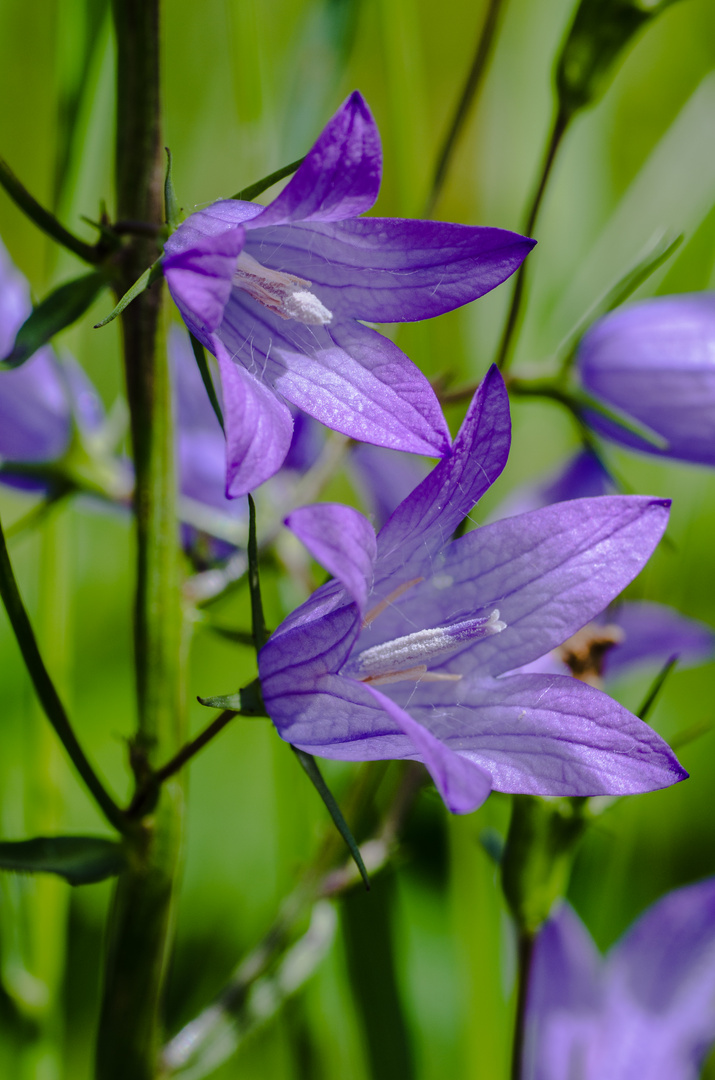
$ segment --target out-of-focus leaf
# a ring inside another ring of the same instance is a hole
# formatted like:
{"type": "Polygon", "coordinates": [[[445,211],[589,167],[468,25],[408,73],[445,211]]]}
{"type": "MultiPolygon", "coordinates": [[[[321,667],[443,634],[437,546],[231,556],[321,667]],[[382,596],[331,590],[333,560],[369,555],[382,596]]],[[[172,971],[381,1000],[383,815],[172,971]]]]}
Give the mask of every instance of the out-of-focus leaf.
{"type": "Polygon", "coordinates": [[[0,869],[24,873],[51,873],[63,877],[72,885],[92,884],[120,874],[126,865],[124,849],[119,843],[106,839],[84,836],[60,836],[56,837],[41,837],[20,841],[0,841],[0,869]]]}
{"type": "Polygon", "coordinates": [[[99,272],[94,271],[63,284],[56,289],[37,306],[18,331],[12,350],[0,363],[0,369],[8,369],[20,366],[57,333],[76,322],[89,308],[99,293],[108,284],[106,276],[99,272]]]}
{"type": "Polygon", "coordinates": [[[593,101],[604,91],[616,62],[637,31],[676,0],[656,0],[652,4],[642,0],[581,0],[574,19],[557,61],[555,76],[560,108],[565,115],[570,116],[593,101]]]}
{"type": "Polygon", "coordinates": [[[138,296],[157,280],[163,276],[163,270],[160,258],[145,271],[122,297],[110,314],[94,326],[95,329],[103,327],[112,321],[138,296]]]}

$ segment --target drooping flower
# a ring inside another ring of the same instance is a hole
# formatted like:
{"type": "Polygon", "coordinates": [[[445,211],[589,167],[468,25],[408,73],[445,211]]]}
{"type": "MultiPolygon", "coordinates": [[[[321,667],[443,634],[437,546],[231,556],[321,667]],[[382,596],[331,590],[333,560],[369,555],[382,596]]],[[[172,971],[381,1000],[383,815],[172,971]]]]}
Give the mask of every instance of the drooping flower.
{"type": "Polygon", "coordinates": [[[471,812],[491,790],[558,795],[623,794],[666,786],[686,776],[667,746],[652,730],[603,693],[566,676],[504,674],[545,654],[600,612],[641,569],[660,538],[668,518],[667,500],[620,496],[576,500],[493,523],[450,542],[451,534],[505,466],[510,438],[508,399],[499,373],[492,368],[478,390],[449,456],[400,504],[377,537],[367,520],[352,508],[327,503],[305,508],[290,515],[288,525],[336,580],[327,583],[281,624],[258,656],[265,707],[283,738],[317,756],[353,760],[412,758],[424,761],[448,807],[455,812],[471,812]]]}
{"type": "Polygon", "coordinates": [[[568,905],[563,905],[544,926],[536,939],[528,994],[523,1077],[530,1080],[697,1080],[707,1051],[715,1039],[715,878],[671,892],[646,911],[604,958],[598,952],[586,928],[568,905]]]}
{"type": "Polygon", "coordinates": [[[659,447],[594,412],[588,413],[588,421],[595,430],[624,445],[645,452],[715,467],[715,293],[701,293],[655,298],[615,311],[597,322],[584,337],[579,350],[578,363],[581,378],[586,388],[606,403],[639,422],[666,441],[667,446],[659,447]]]}
{"type": "Polygon", "coordinates": [[[449,451],[449,434],[434,392],[425,377],[395,345],[362,322],[398,322],[420,320],[452,310],[490,291],[517,270],[534,242],[505,230],[426,221],[360,217],[374,204],[380,186],[381,154],[378,130],[361,95],[355,91],[331,119],[289,183],[269,206],[234,200],[223,200],[191,215],[167,241],[163,265],[168,286],[187,326],[218,359],[223,389],[228,447],[227,491],[232,497],[246,493],[277,471],[289,449],[293,424],[287,401],[329,426],[361,441],[438,457],[449,451]]]}

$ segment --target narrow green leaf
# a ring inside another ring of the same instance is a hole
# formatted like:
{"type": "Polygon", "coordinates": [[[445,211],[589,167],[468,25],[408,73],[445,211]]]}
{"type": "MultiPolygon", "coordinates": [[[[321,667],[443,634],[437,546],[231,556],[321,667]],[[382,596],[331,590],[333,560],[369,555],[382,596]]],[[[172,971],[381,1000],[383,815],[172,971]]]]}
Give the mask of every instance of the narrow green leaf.
{"type": "Polygon", "coordinates": [[[142,273],[142,274],[122,297],[110,314],[94,326],[95,329],[103,327],[111,322],[124,311],[127,306],[157,280],[163,276],[163,270],[160,258],[142,273]]]}
{"type": "Polygon", "coordinates": [[[207,623],[207,628],[221,637],[239,644],[250,646],[253,644],[253,635],[248,631],[212,623],[207,623]]]}
{"type": "Polygon", "coordinates": [[[95,264],[101,261],[105,253],[81,240],[64,227],[59,221],[34,198],[12,171],[4,160],[0,157],[0,184],[22,212],[50,237],[88,263],[95,264]]]}
{"type": "Polygon", "coordinates": [[[37,306],[18,331],[12,350],[0,363],[0,370],[18,367],[60,331],[76,322],[89,308],[99,293],[108,283],[106,278],[101,272],[94,271],[65,283],[57,288],[37,306]]]}
{"type": "Polygon", "coordinates": [[[650,713],[655,703],[666,680],[677,663],[679,656],[675,653],[666,662],[656,676],[653,681],[640,708],[636,714],[641,720],[645,721],[650,713]]]}
{"type": "Polygon", "coordinates": [[[357,867],[368,892],[370,888],[368,875],[358,846],[350,830],[334,797],[328,787],[313,756],[291,745],[291,748],[323,801],[335,825],[346,844],[357,867]]]}
{"type": "Polygon", "coordinates": [[[60,836],[56,837],[42,837],[20,841],[0,841],[0,869],[24,873],[51,873],[63,877],[72,885],[91,884],[118,875],[126,868],[126,858],[122,845],[111,840],[85,836],[60,836]]]}
{"type": "Polygon", "coordinates": [[[251,603],[252,625],[254,646],[257,653],[267,641],[269,636],[265,622],[261,598],[256,530],[256,512],[254,500],[249,492],[248,496],[249,512],[249,533],[247,551],[249,564],[248,577],[251,603]]]}
{"type": "Polygon", "coordinates": [[[172,171],[172,154],[168,147],[166,147],[167,161],[167,167],[164,186],[165,216],[166,223],[172,231],[176,229],[181,221],[181,215],[173,184],[172,171]]]}
{"type": "Polygon", "coordinates": [[[659,450],[667,450],[669,444],[665,438],[646,425],[625,413],[610,406],[589,394],[585,389],[579,387],[570,394],[577,412],[582,413],[585,409],[597,413],[627,432],[636,436],[659,450]]]}
{"type": "Polygon", "coordinates": [[[662,265],[666,262],[682,243],[683,233],[676,236],[666,233],[660,233],[652,239],[635,263],[596,301],[567,336],[557,350],[564,357],[562,370],[568,368],[574,359],[580,341],[590,326],[597,320],[620,305],[662,265]]]}
{"type": "Polygon", "coordinates": [[[295,173],[305,159],[301,158],[277,170],[273,173],[239,191],[239,192],[231,197],[236,200],[249,201],[253,201],[266,190],[282,179],[295,173]]]}
{"type": "Polygon", "coordinates": [[[222,410],[216,392],[204,347],[200,341],[190,332],[190,338],[192,347],[199,371],[210,402],[220,425],[223,431],[225,430],[222,410]]]}

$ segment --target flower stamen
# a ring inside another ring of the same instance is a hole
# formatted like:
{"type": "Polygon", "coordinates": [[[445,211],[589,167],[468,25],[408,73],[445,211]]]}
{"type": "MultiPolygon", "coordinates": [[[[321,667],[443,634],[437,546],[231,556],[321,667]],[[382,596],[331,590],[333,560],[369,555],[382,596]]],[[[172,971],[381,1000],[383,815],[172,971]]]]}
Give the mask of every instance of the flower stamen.
{"type": "Polygon", "coordinates": [[[372,684],[403,681],[408,679],[434,681],[446,678],[451,681],[462,677],[451,673],[427,672],[428,663],[460,648],[465,644],[500,632],[506,628],[506,623],[500,620],[499,609],[494,609],[488,617],[479,617],[462,621],[452,625],[426,629],[366,649],[357,656],[358,679],[372,684]]]}
{"type": "Polygon", "coordinates": [[[239,257],[233,280],[234,285],[246,292],[254,299],[283,319],[294,319],[306,325],[326,325],[332,321],[333,315],[310,290],[312,283],[307,280],[285,272],[273,270],[264,266],[243,250],[239,257]]]}

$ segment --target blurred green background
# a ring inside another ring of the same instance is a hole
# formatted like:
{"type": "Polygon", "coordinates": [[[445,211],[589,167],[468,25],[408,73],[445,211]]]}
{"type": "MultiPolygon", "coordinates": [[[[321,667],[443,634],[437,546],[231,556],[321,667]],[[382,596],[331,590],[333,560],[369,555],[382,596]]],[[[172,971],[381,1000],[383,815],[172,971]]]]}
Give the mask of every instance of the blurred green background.
{"type": "MultiPolygon", "coordinates": [[[[383,135],[385,165],[378,214],[419,216],[424,210],[437,154],[466,76],[487,5],[406,0],[166,0],[163,11],[165,140],[172,150],[177,197],[186,212],[232,193],[302,154],[350,90],[363,90],[383,135]]],[[[419,796],[397,865],[377,878],[371,895],[356,890],[340,908],[341,927],[332,948],[304,989],[242,1042],[237,1053],[210,1075],[244,1080],[496,1078],[507,1075],[515,958],[494,868],[478,840],[485,827],[505,832],[509,800],[495,794],[478,813],[457,820],[428,789],[419,796]]],[[[684,231],[686,243],[637,295],[715,288],[715,7],[710,0],[685,0],[670,7],[628,49],[602,101],[577,117],[562,147],[536,232],[540,244],[530,259],[529,306],[514,366],[536,374],[591,303],[623,272],[660,228],[684,231]]],[[[290,752],[265,721],[237,720],[190,768],[186,859],[165,1018],[170,1035],[206,1004],[269,925],[325,830],[326,813],[290,752]]],[[[103,199],[112,207],[113,45],[107,6],[100,0],[0,0],[0,151],[30,190],[88,240],[103,199]]],[[[122,798],[130,791],[125,745],[134,725],[131,626],[133,544],[128,517],[79,501],[12,543],[12,555],[46,655],[91,755],[122,798]]],[[[41,1080],[90,1077],[108,884],[71,890],[61,882],[0,879],[0,1075],[41,1080]]],[[[519,228],[552,116],[552,61],[574,9],[573,0],[506,0],[483,91],[462,134],[435,215],[447,220],[519,228]]],[[[680,751],[692,779],[674,789],[620,801],[588,834],[576,863],[570,897],[602,948],[606,948],[647,904],[671,888],[715,871],[715,736],[705,733],[680,751]]],[[[0,620],[0,835],[10,838],[61,830],[104,832],[104,827],[44,725],[4,616],[0,620]]],[[[634,491],[675,498],[669,537],[628,595],[662,601],[715,626],[715,477],[703,469],[657,463],[611,450],[611,461],[634,491]]],[[[397,328],[393,337],[430,376],[448,375],[457,383],[481,377],[492,358],[509,294],[504,286],[471,306],[427,323],[397,328]]],[[[511,463],[474,516],[482,522],[511,488],[553,468],[577,442],[572,424],[555,405],[516,402],[511,463]]],[[[35,230],[0,192],[0,235],[38,298],[80,267],[35,230]]],[[[188,675],[189,696],[232,691],[255,674],[251,653],[197,625],[188,675]]],[[[117,325],[91,330],[110,305],[106,295],[83,322],[57,341],[83,363],[109,407],[122,389],[117,325]]],[[[651,719],[666,738],[712,718],[713,665],[673,674],[651,719]]],[[[306,594],[267,567],[264,585],[270,626],[306,594]]],[[[614,690],[625,705],[636,708],[653,674],[646,673],[614,690]]],[[[224,621],[247,628],[246,595],[241,591],[219,609],[224,621]]],[[[12,521],[31,505],[27,496],[1,491],[2,519],[12,521]]],[[[352,769],[334,763],[325,770],[337,794],[345,791],[352,769]]],[[[198,729],[208,715],[195,704],[191,724],[198,729]]],[[[461,410],[452,406],[448,417],[455,431],[461,410]]]]}

